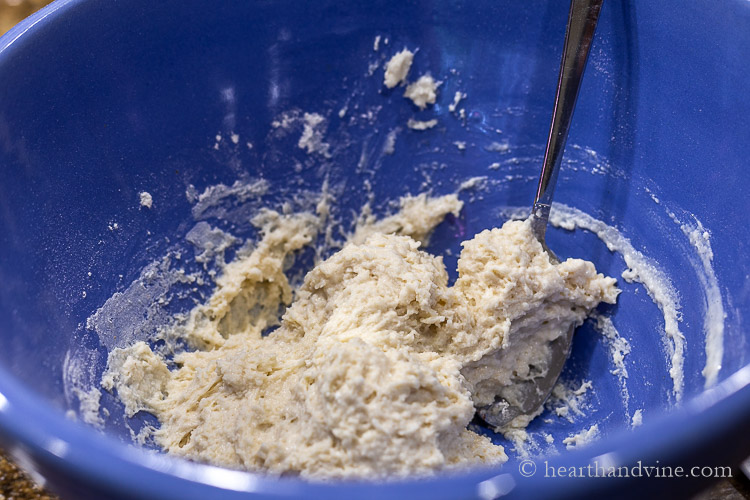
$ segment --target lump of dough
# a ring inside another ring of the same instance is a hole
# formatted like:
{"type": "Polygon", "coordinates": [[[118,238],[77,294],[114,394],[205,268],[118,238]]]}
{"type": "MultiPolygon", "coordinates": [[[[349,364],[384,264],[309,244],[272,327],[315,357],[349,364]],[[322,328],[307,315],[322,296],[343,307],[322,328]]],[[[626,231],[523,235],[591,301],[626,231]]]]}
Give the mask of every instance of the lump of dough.
{"type": "MultiPolygon", "coordinates": [[[[578,327],[600,302],[614,304],[619,291],[615,285],[615,280],[597,273],[592,263],[579,259],[570,259],[554,265],[531,231],[530,220],[508,222],[502,228],[484,231],[465,243],[458,264],[459,277],[454,286],[464,297],[477,322],[477,329],[487,337],[500,340],[501,344],[484,353],[482,357],[471,360],[463,367],[462,372],[471,388],[476,407],[490,404],[499,394],[511,403],[517,402],[516,383],[545,375],[550,356],[549,343],[567,332],[571,326],[578,327]]],[[[526,425],[530,419],[522,417],[511,423],[511,427],[526,425]]]]}
{"type": "Polygon", "coordinates": [[[418,250],[419,243],[409,237],[373,234],[361,245],[349,245],[311,270],[278,329],[265,338],[253,335],[231,335],[220,349],[181,354],[177,361],[181,366],[167,388],[168,396],[160,405],[157,414],[162,425],[155,440],[169,452],[228,467],[258,469],[276,473],[297,473],[314,478],[405,476],[423,474],[450,466],[507,460],[503,449],[465,429],[474,414],[473,402],[460,373],[460,363],[435,351],[435,346],[450,342],[451,333],[465,330],[471,319],[447,284],[447,275],[441,259],[418,250]]]}
{"type": "Polygon", "coordinates": [[[428,75],[423,75],[415,82],[407,86],[404,93],[404,97],[412,100],[415,105],[421,109],[425,109],[428,104],[434,104],[436,100],[437,89],[441,83],[434,80],[432,76],[428,75]]]}
{"type": "Polygon", "coordinates": [[[414,55],[414,53],[405,48],[403,50],[395,54],[388,62],[386,66],[384,78],[384,85],[389,88],[393,88],[405,80],[411,67],[414,55]]]}
{"type": "MultiPolygon", "coordinates": [[[[151,408],[161,425],[154,439],[168,453],[231,468],[301,476],[314,479],[410,477],[457,467],[508,460],[502,447],[467,429],[477,406],[489,403],[497,394],[508,395],[519,381],[543,374],[548,342],[578,323],[601,301],[614,302],[617,292],[614,280],[597,274],[592,264],[575,258],[555,265],[532,234],[529,222],[507,222],[502,228],[485,231],[465,243],[458,263],[459,279],[450,287],[443,260],[419,249],[421,243],[406,235],[388,235],[372,231],[362,240],[348,245],[310,270],[277,329],[264,338],[252,319],[254,309],[235,297],[254,297],[257,290],[271,292],[278,304],[289,299],[282,271],[285,251],[300,247],[310,234],[283,230],[287,227],[305,228],[303,220],[275,215],[252,256],[224,270],[237,276],[222,276],[208,306],[197,306],[202,320],[186,323],[200,328],[203,349],[175,356],[176,371],[147,368],[125,396],[134,398],[134,407],[151,408]],[[220,318],[230,316],[237,331],[218,331],[229,325],[220,318]],[[141,390],[158,397],[137,394],[141,390]]],[[[111,371],[126,366],[152,366],[152,354],[145,344],[130,352],[111,353],[111,371]]],[[[387,225],[410,232],[408,224],[395,220],[387,225]]]]}

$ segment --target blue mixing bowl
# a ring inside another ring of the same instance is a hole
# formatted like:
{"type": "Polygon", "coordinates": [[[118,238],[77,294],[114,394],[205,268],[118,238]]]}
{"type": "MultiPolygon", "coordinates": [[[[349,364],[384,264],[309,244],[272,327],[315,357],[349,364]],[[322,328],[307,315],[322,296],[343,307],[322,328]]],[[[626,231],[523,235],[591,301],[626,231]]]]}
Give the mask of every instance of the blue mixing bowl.
{"type": "Polygon", "coordinates": [[[555,198],[618,229],[649,262],[656,262],[677,291],[679,326],[685,344],[681,401],[669,372],[676,344],[664,335],[665,318],[641,284],[620,279],[626,263],[588,230],[550,229],[549,244],[561,257],[587,257],[624,289],[617,306],[602,309],[632,349],[623,362],[629,377],[614,377],[610,343],[588,322],[579,329],[563,380],[573,385],[592,380],[586,412],[569,421],[548,410],[531,425],[528,457],[503,438],[479,427],[508,449],[511,459],[505,466],[389,483],[310,483],[292,478],[277,479],[188,462],[132,446],[131,434],[154,420],[148,414],[125,419],[120,402],[97,386],[109,349],[135,339],[171,314],[190,308],[190,299],[143,277],[179,253],[186,268],[200,269],[186,234],[200,222],[230,233],[240,240],[256,236],[248,217],[261,206],[276,206],[296,194],[319,192],[327,178],[337,215],[346,223],[370,195],[376,213],[405,193],[459,193],[466,204],[461,216],[439,226],[428,250],[443,254],[449,269],[455,269],[458,241],[502,222],[508,208],[530,205],[547,131],[567,12],[566,2],[343,1],[224,1],[59,0],[6,33],[0,43],[0,444],[65,498],[246,498],[250,497],[361,498],[365,497],[452,498],[629,496],[632,486],[652,496],[667,487],[676,495],[697,489],[717,473],[715,466],[733,466],[750,454],[750,343],[746,341],[750,298],[750,253],[747,149],[750,133],[750,2],[736,0],[605,1],[555,198]],[[418,50],[410,78],[429,72],[442,82],[436,104],[422,112],[381,83],[384,61],[403,46],[418,50]],[[309,152],[298,145],[305,111],[323,116],[320,140],[329,149],[309,152]],[[600,439],[586,448],[568,450],[562,439],[598,424],[600,439]],[[633,467],[629,478],[577,477],[590,465],[633,467]],[[691,478],[655,480],[642,467],[682,467],[691,478]],[[408,119],[437,120],[436,127],[420,132],[405,126],[408,119]],[[250,196],[248,188],[262,177],[270,188],[261,196],[250,196]],[[153,196],[151,209],[138,203],[144,190],[153,196]],[[533,440],[546,433],[554,441],[549,447],[533,440]],[[211,204],[199,196],[214,185],[211,204]],[[451,109],[457,91],[467,96],[451,109]]]}

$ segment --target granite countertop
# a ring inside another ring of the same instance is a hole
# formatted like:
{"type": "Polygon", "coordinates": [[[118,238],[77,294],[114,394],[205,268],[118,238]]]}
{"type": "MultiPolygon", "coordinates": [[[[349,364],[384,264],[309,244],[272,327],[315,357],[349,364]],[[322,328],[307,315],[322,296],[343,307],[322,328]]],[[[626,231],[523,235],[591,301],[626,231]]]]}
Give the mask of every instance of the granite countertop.
{"type": "Polygon", "coordinates": [[[0,34],[4,33],[17,23],[37,10],[50,3],[52,0],[0,0],[0,34]]]}
{"type": "Polygon", "coordinates": [[[18,469],[12,461],[0,450],[0,500],[57,500],[57,497],[49,493],[32,481],[27,474],[18,469]]]}

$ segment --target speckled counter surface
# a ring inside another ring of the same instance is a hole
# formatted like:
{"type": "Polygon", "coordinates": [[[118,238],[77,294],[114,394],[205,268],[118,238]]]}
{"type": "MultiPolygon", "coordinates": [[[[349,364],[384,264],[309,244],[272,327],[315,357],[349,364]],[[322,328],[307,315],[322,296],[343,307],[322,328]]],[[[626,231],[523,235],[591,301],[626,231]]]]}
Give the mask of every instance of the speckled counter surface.
{"type": "Polygon", "coordinates": [[[17,23],[37,10],[51,2],[51,0],[0,0],[0,34],[4,33],[17,23]]]}
{"type": "Polygon", "coordinates": [[[56,496],[50,494],[31,480],[27,474],[21,471],[0,450],[0,500],[57,500],[56,496]]]}

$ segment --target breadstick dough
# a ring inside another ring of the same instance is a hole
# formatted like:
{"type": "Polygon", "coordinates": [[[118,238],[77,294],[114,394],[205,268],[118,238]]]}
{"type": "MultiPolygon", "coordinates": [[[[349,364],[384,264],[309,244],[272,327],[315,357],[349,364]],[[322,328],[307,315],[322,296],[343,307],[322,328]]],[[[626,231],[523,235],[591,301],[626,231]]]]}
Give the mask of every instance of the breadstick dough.
{"type": "MultiPolygon", "coordinates": [[[[400,225],[392,235],[371,231],[363,241],[353,241],[311,270],[292,301],[292,291],[283,272],[285,257],[312,240],[311,220],[296,216],[266,214],[262,239],[252,254],[227,266],[207,304],[197,306],[172,334],[187,340],[197,350],[176,355],[173,371],[144,342],[112,351],[102,385],[109,390],[116,388],[130,415],[142,409],[157,416],[161,425],[153,437],[166,452],[230,468],[301,476],[313,479],[410,477],[461,466],[502,463],[508,459],[502,447],[467,429],[476,409],[521,379],[535,377],[546,364],[547,343],[583,320],[599,302],[614,303],[618,292],[614,279],[598,274],[590,262],[572,258],[555,266],[531,232],[529,221],[509,221],[501,228],[486,230],[464,243],[458,264],[459,279],[450,287],[443,259],[429,254],[400,225]],[[275,324],[279,304],[289,304],[277,329],[263,337],[260,332],[275,324]]],[[[529,420],[521,420],[512,425],[524,426],[529,420]]]]}

